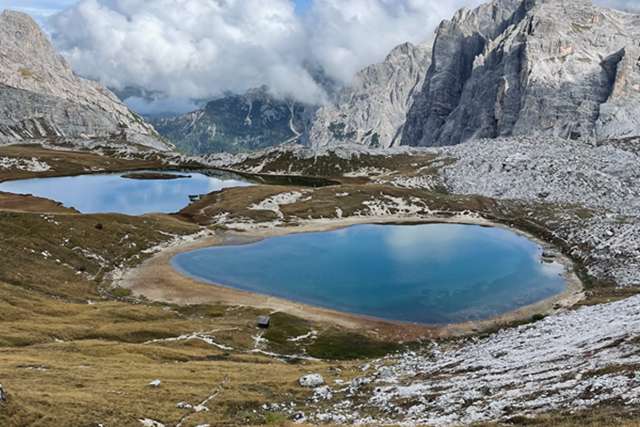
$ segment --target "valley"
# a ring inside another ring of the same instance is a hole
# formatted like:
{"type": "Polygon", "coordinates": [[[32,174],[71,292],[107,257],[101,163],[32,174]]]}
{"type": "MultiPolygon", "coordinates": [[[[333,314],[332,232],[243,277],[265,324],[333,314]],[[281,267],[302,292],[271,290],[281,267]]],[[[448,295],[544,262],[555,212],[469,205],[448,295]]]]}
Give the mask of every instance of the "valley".
{"type": "Polygon", "coordinates": [[[78,76],[29,14],[7,11],[0,15],[0,426],[110,426],[185,427],[265,425],[552,426],[636,426],[640,421],[640,157],[638,37],[640,14],[599,7],[586,0],[493,0],[459,11],[436,28],[433,43],[403,43],[342,87],[318,70],[309,74],[326,98],[314,105],[260,86],[242,94],[224,93],[191,113],[153,118],[151,125],[101,84],[78,76]]]}
{"type": "MultiPolygon", "coordinates": [[[[83,215],[19,196],[4,213],[3,259],[10,260],[0,281],[5,284],[4,333],[6,361],[2,375],[5,389],[22,397],[20,401],[10,400],[11,419],[29,423],[28,414],[56,424],[90,422],[85,411],[73,412],[75,394],[61,400],[59,394],[27,394],[28,382],[10,380],[23,377],[24,359],[35,382],[42,375],[53,388],[98,381],[109,383],[122,396],[142,403],[126,411],[170,424],[184,414],[174,406],[180,401],[197,401],[218,390],[226,398],[204,412],[189,417],[231,425],[247,423],[261,424],[272,417],[292,417],[301,410],[309,420],[341,422],[365,411],[371,416],[387,418],[369,406],[377,394],[368,384],[384,384],[387,380],[378,377],[382,371],[410,385],[419,379],[404,371],[406,364],[427,363],[433,351],[450,353],[467,339],[442,340],[442,336],[471,336],[504,329],[505,338],[480,338],[499,352],[539,329],[598,312],[598,319],[614,316],[626,326],[608,339],[607,351],[590,362],[589,369],[600,374],[586,375],[572,386],[623,377],[634,365],[633,342],[619,336],[626,330],[633,331],[633,298],[613,303],[636,294],[635,287],[617,287],[612,280],[636,280],[637,245],[632,237],[636,226],[621,206],[621,213],[607,218],[597,215],[598,208],[546,202],[537,197],[529,202],[450,194],[447,170],[458,162],[449,152],[416,150],[392,155],[362,154],[348,162],[351,168],[341,176],[326,166],[343,155],[332,151],[310,163],[303,152],[279,151],[226,166],[242,173],[252,170],[268,176],[272,169],[278,174],[283,155],[293,171],[315,172],[336,184],[327,186],[258,185],[242,188],[227,188],[196,201],[175,215],[127,216],[107,214],[83,215]],[[568,255],[585,289],[568,294],[564,304],[550,303],[487,323],[446,327],[442,329],[401,326],[362,320],[274,300],[220,292],[208,285],[199,285],[170,271],[167,257],[173,247],[211,245],[230,233],[244,239],[265,233],[323,229],[351,223],[426,221],[431,219],[443,222],[491,221],[521,229],[551,244],[548,250],[568,255]],[[406,347],[396,356],[381,359],[347,393],[353,407],[331,407],[336,400],[314,400],[294,382],[305,373],[317,372],[345,383],[362,376],[360,358],[380,357],[406,347]],[[410,182],[418,169],[431,172],[425,189],[400,187],[397,183],[410,182]],[[263,391],[255,390],[248,414],[239,395],[256,386],[254,375],[262,378],[263,391]],[[255,328],[255,318],[261,314],[271,314],[273,323],[265,335],[255,328]],[[159,389],[171,394],[158,406],[158,391],[145,385],[158,377],[163,383],[159,389]],[[43,400],[60,409],[42,414],[31,406],[43,400]],[[136,373],[115,381],[103,376],[113,369],[136,373]],[[25,323],[19,321],[33,304],[42,308],[25,323]],[[201,373],[213,369],[216,388],[201,373]],[[108,361],[98,367],[89,360],[97,356],[108,361]],[[621,304],[630,309],[628,317],[619,317],[621,304]],[[74,347],[74,358],[58,358],[74,347]],[[435,339],[441,344],[416,344],[435,339]],[[154,267],[137,270],[140,263],[154,267]],[[339,359],[339,374],[332,371],[339,359]],[[545,320],[543,314],[558,312],[545,320]]],[[[52,158],[71,171],[87,167],[109,172],[110,166],[99,166],[104,159],[79,152],[24,146],[10,148],[14,159],[43,163],[52,158]]],[[[139,159],[114,160],[113,169],[146,169],[149,164],[139,159]]],[[[124,420],[127,414],[91,395],[83,405],[98,406],[124,420]]],[[[593,335],[581,334],[586,349],[602,340],[595,327],[593,335]]],[[[16,175],[48,176],[54,171],[24,171],[17,160],[16,175]]],[[[561,403],[551,399],[544,412],[561,409],[561,403]]],[[[616,384],[633,395],[634,381],[616,384]]],[[[107,413],[99,410],[89,416],[108,421],[107,413]]],[[[586,407],[611,407],[596,399],[586,407]]],[[[387,404],[393,406],[399,397],[391,394],[387,404]]],[[[526,394],[517,394],[518,402],[528,402],[526,394]]],[[[568,368],[552,366],[562,376],[568,368]]],[[[479,421],[493,416],[477,415],[479,421]]],[[[403,394],[403,403],[412,396],[403,394]]]]}

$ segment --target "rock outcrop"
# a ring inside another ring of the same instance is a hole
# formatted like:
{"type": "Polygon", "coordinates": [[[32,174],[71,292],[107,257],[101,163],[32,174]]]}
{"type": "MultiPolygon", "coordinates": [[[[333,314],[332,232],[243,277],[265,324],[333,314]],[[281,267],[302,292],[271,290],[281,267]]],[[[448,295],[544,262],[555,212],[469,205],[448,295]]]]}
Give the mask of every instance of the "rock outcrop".
{"type": "Polygon", "coordinates": [[[413,95],[421,89],[431,58],[431,49],[427,44],[417,45],[406,43],[395,48],[387,57],[384,62],[367,67],[357,74],[352,85],[341,90],[338,95],[336,102],[318,110],[310,134],[310,140],[313,145],[322,146],[345,142],[385,148],[399,144],[408,109],[413,104],[413,95]]]}
{"type": "Polygon", "coordinates": [[[203,109],[175,117],[149,119],[163,136],[172,141],[181,151],[193,154],[202,154],[228,152],[233,153],[259,150],[284,143],[296,141],[301,142],[306,139],[310,118],[315,108],[290,100],[278,99],[270,95],[266,87],[251,90],[243,95],[229,95],[210,101],[203,109]]]}
{"type": "Polygon", "coordinates": [[[314,373],[316,374],[309,374],[304,376],[299,379],[299,384],[303,387],[313,388],[321,386],[325,383],[324,379],[321,374],[314,373]]]}
{"type": "Polygon", "coordinates": [[[603,140],[640,135],[640,15],[596,7],[588,0],[495,0],[471,11],[464,9],[458,12],[451,21],[444,21],[438,28],[433,50],[433,62],[427,74],[424,86],[409,112],[402,141],[406,145],[436,146],[457,144],[473,138],[494,138],[502,136],[541,134],[577,140],[603,140]]]}
{"type": "Polygon", "coordinates": [[[54,137],[87,138],[118,137],[132,144],[139,144],[162,150],[171,149],[170,145],[162,141],[154,128],[120,102],[115,95],[98,83],[78,77],[61,56],[57,54],[50,41],[31,17],[20,12],[4,11],[0,17],[0,141],[19,140],[54,137]]]}

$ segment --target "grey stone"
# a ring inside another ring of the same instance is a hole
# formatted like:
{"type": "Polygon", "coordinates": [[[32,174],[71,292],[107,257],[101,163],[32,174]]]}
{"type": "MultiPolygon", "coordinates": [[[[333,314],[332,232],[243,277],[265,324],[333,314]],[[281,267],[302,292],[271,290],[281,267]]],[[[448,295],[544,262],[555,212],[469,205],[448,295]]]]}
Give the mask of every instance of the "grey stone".
{"type": "Polygon", "coordinates": [[[193,409],[193,405],[187,402],[185,402],[184,401],[176,404],[176,408],[181,409],[185,409],[190,410],[188,409],[193,409]]]}
{"type": "Polygon", "coordinates": [[[325,383],[324,379],[321,374],[309,374],[304,376],[299,379],[299,384],[303,387],[311,388],[315,388],[321,386],[325,383]]]}
{"type": "Polygon", "coordinates": [[[333,394],[331,390],[328,386],[321,386],[314,389],[314,399],[319,400],[331,400],[333,396],[333,394]]]}
{"type": "Polygon", "coordinates": [[[356,75],[352,84],[340,91],[335,102],[318,110],[309,137],[311,144],[317,146],[346,143],[354,143],[385,148],[399,144],[407,112],[413,101],[414,94],[420,90],[430,63],[431,50],[428,44],[416,45],[405,43],[395,48],[382,63],[372,65],[362,70],[356,75]]]}
{"type": "Polygon", "coordinates": [[[536,134],[581,140],[603,140],[640,135],[640,53],[637,41],[640,35],[640,15],[593,6],[590,0],[495,0],[471,11],[463,9],[450,21],[444,21],[438,28],[433,51],[433,62],[427,74],[425,85],[409,112],[402,142],[407,145],[435,146],[457,144],[473,138],[490,138],[536,134]]]}
{"type": "Polygon", "coordinates": [[[173,147],[161,140],[154,128],[120,102],[114,94],[99,84],[79,77],[74,73],[66,62],[55,50],[48,38],[29,15],[5,10],[0,16],[0,45],[2,49],[0,56],[0,142],[20,141],[45,137],[50,138],[66,137],[71,138],[119,137],[124,142],[143,145],[159,150],[168,150],[173,147]]]}

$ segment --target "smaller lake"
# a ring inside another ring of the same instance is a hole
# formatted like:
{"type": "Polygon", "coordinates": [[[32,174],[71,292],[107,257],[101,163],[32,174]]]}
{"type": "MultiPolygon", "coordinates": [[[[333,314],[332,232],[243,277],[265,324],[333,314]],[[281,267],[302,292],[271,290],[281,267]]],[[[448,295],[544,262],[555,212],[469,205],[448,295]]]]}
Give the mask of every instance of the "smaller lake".
{"type": "Polygon", "coordinates": [[[29,194],[61,202],[64,206],[76,209],[82,213],[118,213],[130,215],[140,215],[148,213],[175,213],[190,204],[189,196],[204,194],[230,187],[247,186],[251,184],[236,177],[223,174],[209,176],[201,173],[183,172],[168,172],[161,172],[176,175],[189,175],[185,178],[153,180],[154,179],[136,179],[122,178],[127,173],[107,174],[95,174],[66,177],[41,178],[9,181],[0,184],[0,191],[19,194],[29,194]]]}
{"type": "Polygon", "coordinates": [[[491,318],[540,301],[565,291],[564,266],[541,262],[542,247],[524,237],[506,229],[454,224],[428,224],[423,225],[360,225],[329,232],[294,234],[243,245],[218,246],[176,255],[172,261],[173,266],[182,273],[207,282],[341,311],[391,320],[428,324],[445,324],[491,318]]]}

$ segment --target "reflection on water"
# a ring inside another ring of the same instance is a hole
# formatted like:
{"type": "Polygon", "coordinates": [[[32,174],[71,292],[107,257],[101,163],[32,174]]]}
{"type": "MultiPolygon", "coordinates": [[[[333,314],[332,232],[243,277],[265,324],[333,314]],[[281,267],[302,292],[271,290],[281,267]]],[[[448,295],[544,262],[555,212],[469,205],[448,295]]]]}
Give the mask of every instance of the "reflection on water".
{"type": "Polygon", "coordinates": [[[373,225],[356,226],[337,231],[293,235],[271,238],[250,245],[214,247],[178,255],[173,260],[174,266],[182,272],[203,280],[235,288],[276,296],[327,308],[388,319],[421,323],[440,324],[490,318],[555,295],[566,289],[562,265],[541,263],[541,248],[526,238],[504,229],[452,224],[430,224],[417,226],[373,225]]]}
{"type": "Polygon", "coordinates": [[[0,184],[0,191],[22,194],[30,194],[58,201],[83,213],[121,213],[131,215],[139,215],[147,213],[172,213],[180,210],[189,204],[189,195],[205,194],[225,188],[251,185],[246,182],[229,177],[219,176],[208,176],[198,173],[187,173],[188,178],[165,180],[139,180],[122,178],[122,174],[101,174],[70,177],[45,178],[11,181],[0,184]]]}

